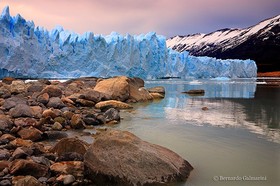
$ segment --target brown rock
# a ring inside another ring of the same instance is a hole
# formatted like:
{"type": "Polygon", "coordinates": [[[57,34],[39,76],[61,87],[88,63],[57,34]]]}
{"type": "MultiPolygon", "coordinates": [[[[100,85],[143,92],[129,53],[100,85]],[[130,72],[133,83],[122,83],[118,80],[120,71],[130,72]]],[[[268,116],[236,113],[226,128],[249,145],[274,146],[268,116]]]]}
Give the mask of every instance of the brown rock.
{"type": "Polygon", "coordinates": [[[42,107],[38,106],[32,106],[30,107],[33,113],[33,116],[36,118],[41,118],[42,117],[42,113],[43,111],[42,107]]]}
{"type": "Polygon", "coordinates": [[[6,139],[10,141],[12,141],[16,139],[16,137],[10,134],[3,134],[0,138],[0,140],[6,139]]]}
{"type": "Polygon", "coordinates": [[[96,103],[102,101],[102,100],[106,100],[107,99],[105,94],[102,93],[94,90],[92,89],[88,89],[90,90],[86,90],[86,92],[84,96],[84,99],[92,101],[96,103]]]}
{"type": "Polygon", "coordinates": [[[61,131],[63,128],[63,127],[59,122],[55,122],[52,126],[52,129],[55,130],[61,131]]]}
{"type": "Polygon", "coordinates": [[[164,97],[165,96],[159,93],[150,93],[150,94],[153,98],[154,99],[163,99],[164,97]]]}
{"type": "Polygon", "coordinates": [[[105,107],[111,107],[121,109],[127,109],[134,108],[131,105],[120,101],[112,100],[108,100],[106,101],[102,101],[96,104],[95,107],[99,109],[101,109],[105,107]]]}
{"type": "Polygon", "coordinates": [[[0,172],[4,170],[4,169],[8,167],[10,162],[8,161],[2,161],[1,159],[0,164],[0,172]]]}
{"type": "Polygon", "coordinates": [[[5,77],[2,79],[2,83],[8,84],[8,85],[12,84],[12,82],[16,80],[15,78],[11,77],[5,77]]]}
{"type": "Polygon", "coordinates": [[[57,86],[53,85],[50,85],[46,87],[41,91],[41,94],[46,93],[50,96],[48,97],[57,97],[61,98],[63,93],[61,89],[57,86]]]}
{"type": "Polygon", "coordinates": [[[38,122],[37,121],[36,119],[32,118],[17,118],[14,120],[14,124],[17,126],[25,127],[28,126],[36,126],[38,122]]]}
{"type": "Polygon", "coordinates": [[[74,152],[78,153],[82,155],[84,155],[88,148],[89,148],[89,144],[76,138],[63,138],[65,139],[61,139],[51,150],[51,152],[57,153],[60,156],[66,153],[70,152],[74,152]]]}
{"type": "Polygon", "coordinates": [[[18,131],[18,135],[23,139],[26,140],[37,141],[41,139],[42,139],[42,135],[43,133],[39,130],[35,128],[31,127],[27,128],[22,128],[22,129],[18,131]]]}
{"type": "Polygon", "coordinates": [[[82,105],[80,106],[89,107],[94,107],[95,103],[95,102],[84,99],[78,99],[77,98],[76,103],[82,105]]]}
{"type": "Polygon", "coordinates": [[[27,92],[31,92],[32,93],[37,92],[41,92],[42,91],[44,87],[43,86],[40,82],[36,81],[37,82],[32,82],[27,88],[27,92]]]}
{"type": "Polygon", "coordinates": [[[124,76],[121,76],[112,78],[108,79],[105,79],[101,81],[100,80],[94,88],[94,90],[102,93],[106,95],[108,95],[108,99],[116,100],[120,101],[124,101],[128,99],[129,97],[129,89],[128,78],[124,76]]]}
{"type": "Polygon", "coordinates": [[[14,175],[30,175],[35,177],[36,178],[42,177],[47,175],[48,173],[48,168],[47,166],[36,163],[31,160],[17,159],[18,160],[14,160],[10,165],[9,170],[10,168],[10,173],[14,175]]]}
{"type": "Polygon", "coordinates": [[[44,93],[42,94],[37,97],[37,101],[43,104],[47,104],[49,100],[49,96],[48,93],[44,93]]]}
{"type": "Polygon", "coordinates": [[[33,150],[27,147],[19,147],[13,152],[12,157],[14,159],[23,158],[23,159],[27,157],[27,156],[31,156],[33,154],[33,150]]]}
{"type": "Polygon", "coordinates": [[[0,161],[4,160],[8,160],[10,158],[11,154],[7,149],[0,149],[0,161]]]}
{"type": "Polygon", "coordinates": [[[0,114],[0,131],[9,130],[13,127],[13,123],[7,116],[3,115],[0,114]]]}
{"type": "Polygon", "coordinates": [[[30,140],[25,140],[20,138],[16,138],[16,139],[10,142],[10,144],[16,147],[24,146],[25,147],[31,147],[33,144],[34,143],[30,140]]]}
{"type": "Polygon", "coordinates": [[[82,115],[76,114],[74,114],[71,119],[70,126],[74,129],[79,129],[84,128],[85,124],[81,116],[82,115]]]}
{"type": "Polygon", "coordinates": [[[127,80],[129,84],[129,99],[134,100],[137,102],[141,102],[146,101],[154,99],[153,98],[149,93],[143,86],[144,86],[144,83],[140,83],[138,82],[142,79],[139,80],[139,78],[130,78],[127,80]]]}
{"type": "Polygon", "coordinates": [[[53,119],[57,117],[58,115],[51,109],[47,109],[43,111],[42,116],[43,117],[48,118],[46,117],[51,117],[53,119]]]}
{"type": "Polygon", "coordinates": [[[16,105],[21,104],[27,104],[26,98],[25,100],[23,97],[16,96],[12,96],[14,97],[11,97],[5,100],[4,105],[3,103],[3,108],[6,110],[10,110],[10,109],[15,107],[16,105]]]}
{"type": "Polygon", "coordinates": [[[64,162],[60,162],[54,163],[54,164],[50,166],[50,170],[57,173],[64,174],[70,174],[76,177],[76,178],[83,177],[84,171],[84,163],[81,161],[66,161],[64,162]]]}
{"type": "Polygon", "coordinates": [[[162,95],[165,95],[165,88],[162,86],[158,86],[150,88],[146,89],[150,92],[148,93],[158,93],[162,95]]]}
{"type": "Polygon", "coordinates": [[[25,83],[21,80],[16,80],[12,81],[12,82],[10,86],[10,90],[11,94],[17,94],[21,93],[26,92],[26,90],[27,88],[25,83]]]}
{"type": "Polygon", "coordinates": [[[161,184],[179,181],[184,181],[189,176],[190,172],[193,168],[187,161],[183,159],[177,154],[163,147],[143,141],[134,135],[128,132],[124,132],[116,130],[112,130],[103,133],[96,139],[84,156],[84,161],[85,165],[90,171],[89,176],[100,184],[131,185],[161,184]]]}
{"type": "Polygon", "coordinates": [[[196,90],[195,88],[194,90],[190,90],[182,93],[186,93],[193,96],[203,96],[205,93],[206,92],[202,89],[198,89],[196,90]]]}
{"type": "Polygon", "coordinates": [[[14,177],[13,180],[13,185],[16,186],[43,186],[43,184],[34,177],[32,176],[27,175],[29,176],[22,176],[14,177]]]}

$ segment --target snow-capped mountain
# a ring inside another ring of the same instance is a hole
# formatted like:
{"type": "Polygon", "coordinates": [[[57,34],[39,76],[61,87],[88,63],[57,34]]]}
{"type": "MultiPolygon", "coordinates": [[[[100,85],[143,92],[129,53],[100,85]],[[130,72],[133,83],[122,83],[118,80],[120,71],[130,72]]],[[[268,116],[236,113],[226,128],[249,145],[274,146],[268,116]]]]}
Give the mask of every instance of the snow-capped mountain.
{"type": "Polygon", "coordinates": [[[128,34],[124,36],[114,32],[107,36],[95,35],[91,32],[87,32],[81,35],[65,30],[61,27],[56,27],[51,32],[41,27],[35,27],[33,21],[27,21],[19,15],[14,17],[10,16],[9,7],[6,7],[0,17],[0,77],[8,76],[34,78],[68,78],[86,76],[97,76],[105,77],[121,75],[132,76],[137,76],[146,79],[152,79],[164,77],[199,78],[216,78],[214,77],[245,78],[256,77],[257,66],[253,60],[221,60],[209,57],[198,57],[192,56],[187,52],[178,52],[167,48],[166,43],[166,38],[153,32],[145,34],[132,36],[128,34]]]}
{"type": "Polygon", "coordinates": [[[191,55],[200,56],[207,56],[219,58],[224,59],[251,59],[255,60],[258,66],[258,70],[263,71],[268,71],[279,70],[280,56],[280,15],[271,18],[263,21],[255,25],[248,28],[242,29],[224,29],[220,30],[207,34],[198,34],[183,36],[176,36],[171,38],[167,40],[167,45],[168,47],[181,52],[184,51],[189,51],[191,55]]]}

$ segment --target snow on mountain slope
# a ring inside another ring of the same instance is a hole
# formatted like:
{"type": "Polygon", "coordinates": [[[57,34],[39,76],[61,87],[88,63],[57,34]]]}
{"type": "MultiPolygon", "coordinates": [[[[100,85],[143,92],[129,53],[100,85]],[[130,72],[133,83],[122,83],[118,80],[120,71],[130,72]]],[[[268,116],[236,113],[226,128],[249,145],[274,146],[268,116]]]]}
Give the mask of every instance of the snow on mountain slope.
{"type": "Polygon", "coordinates": [[[11,17],[7,6],[3,11],[0,19],[0,77],[8,76],[34,78],[69,78],[85,76],[98,76],[107,77],[120,75],[137,76],[146,79],[151,79],[163,77],[200,78],[206,78],[225,77],[234,78],[238,77],[243,78],[256,77],[256,63],[252,60],[220,60],[208,57],[198,57],[190,56],[188,52],[178,52],[167,48],[165,37],[156,34],[152,32],[145,35],[132,36],[128,34],[124,36],[114,32],[107,36],[95,35],[91,32],[87,32],[81,35],[65,30],[61,27],[57,27],[50,32],[41,27],[36,27],[32,21],[27,21],[19,15],[11,17]]]}
{"type": "Polygon", "coordinates": [[[189,51],[194,50],[194,54],[196,49],[209,50],[211,47],[204,47],[213,45],[221,47],[223,51],[228,48],[234,47],[239,44],[247,40],[251,36],[257,34],[262,35],[269,31],[273,27],[280,24],[280,15],[273,18],[265,20],[254,26],[248,28],[242,29],[226,29],[220,30],[207,34],[198,34],[183,36],[176,36],[172,38],[167,40],[167,47],[174,49],[178,51],[183,51],[187,50],[189,51]]]}
{"type": "Polygon", "coordinates": [[[242,29],[226,29],[220,30],[207,34],[198,34],[183,36],[176,36],[167,40],[167,47],[171,48],[180,52],[185,51],[189,51],[191,55],[200,56],[206,56],[215,57],[223,59],[235,58],[242,59],[247,59],[249,58],[255,60],[260,67],[262,67],[265,65],[272,65],[271,69],[272,68],[277,67],[277,64],[280,58],[280,14],[270,19],[265,20],[255,25],[248,28],[242,29]]]}

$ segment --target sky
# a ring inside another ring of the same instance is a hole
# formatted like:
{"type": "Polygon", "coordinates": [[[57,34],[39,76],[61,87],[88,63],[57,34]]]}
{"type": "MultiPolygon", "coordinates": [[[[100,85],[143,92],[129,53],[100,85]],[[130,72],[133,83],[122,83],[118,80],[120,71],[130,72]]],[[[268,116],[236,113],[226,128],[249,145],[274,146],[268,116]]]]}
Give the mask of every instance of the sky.
{"type": "Polygon", "coordinates": [[[128,33],[134,35],[152,31],[158,34],[166,36],[167,38],[178,35],[185,35],[199,33],[208,33],[219,29],[228,28],[245,28],[253,25],[263,20],[280,14],[280,0],[78,0],[0,0],[0,7],[1,11],[8,5],[12,16],[19,14],[27,20],[33,20],[36,26],[41,26],[49,30],[59,25],[68,30],[81,34],[88,31],[98,34],[108,35],[113,31],[123,34],[128,33]]]}

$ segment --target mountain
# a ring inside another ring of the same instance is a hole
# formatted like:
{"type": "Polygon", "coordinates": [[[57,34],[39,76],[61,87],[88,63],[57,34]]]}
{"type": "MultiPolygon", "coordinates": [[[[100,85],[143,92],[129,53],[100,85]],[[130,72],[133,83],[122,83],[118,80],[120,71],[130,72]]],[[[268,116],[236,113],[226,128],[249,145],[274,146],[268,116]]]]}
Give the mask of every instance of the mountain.
{"type": "Polygon", "coordinates": [[[187,52],[178,52],[167,48],[166,43],[166,38],[153,32],[145,34],[132,36],[128,34],[124,36],[114,32],[107,36],[95,35],[91,32],[87,32],[81,35],[65,30],[61,27],[57,27],[50,31],[40,27],[35,27],[33,21],[26,21],[22,16],[18,15],[14,17],[10,16],[9,7],[5,7],[0,18],[0,78],[6,76],[33,78],[71,78],[85,76],[91,76],[106,77],[123,75],[130,76],[137,76],[146,79],[154,79],[163,77],[200,78],[211,78],[220,77],[237,78],[235,77],[245,78],[256,77],[256,63],[252,60],[221,60],[209,57],[198,57],[192,56],[187,52]]]}
{"type": "Polygon", "coordinates": [[[222,59],[251,59],[256,61],[258,67],[258,71],[275,71],[280,70],[279,64],[280,62],[280,15],[271,18],[263,21],[253,26],[243,29],[226,29],[218,30],[214,32],[207,34],[198,34],[183,36],[176,36],[171,38],[167,40],[167,45],[168,47],[181,52],[184,51],[189,51],[191,55],[200,56],[207,56],[214,57],[222,59]]]}

